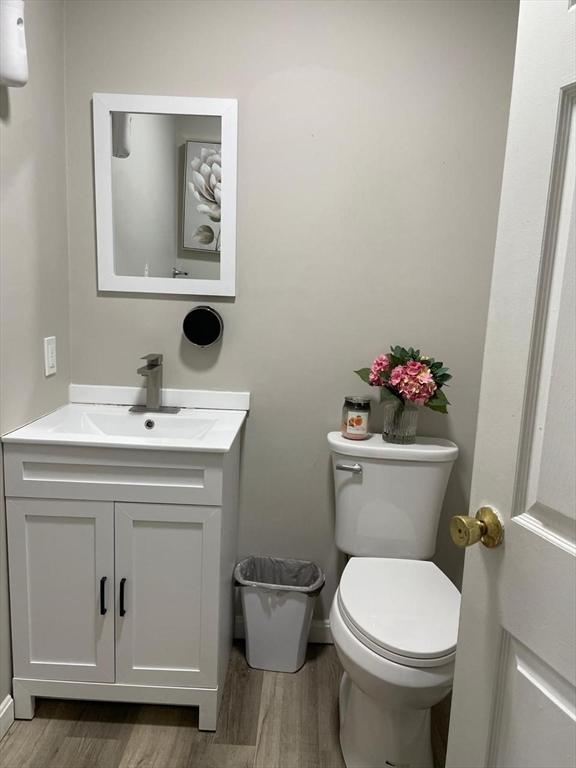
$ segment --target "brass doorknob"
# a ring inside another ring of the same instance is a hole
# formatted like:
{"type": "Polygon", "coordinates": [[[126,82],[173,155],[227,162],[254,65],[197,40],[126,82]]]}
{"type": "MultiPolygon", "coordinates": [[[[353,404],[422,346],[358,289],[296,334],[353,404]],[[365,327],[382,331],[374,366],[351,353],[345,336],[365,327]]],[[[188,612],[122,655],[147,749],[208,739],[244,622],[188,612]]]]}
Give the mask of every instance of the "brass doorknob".
{"type": "Polygon", "coordinates": [[[468,547],[480,541],[489,548],[497,547],[501,542],[503,537],[503,527],[497,515],[491,507],[481,507],[477,512],[475,517],[465,516],[453,516],[450,522],[450,534],[454,544],[460,547],[468,547]]]}

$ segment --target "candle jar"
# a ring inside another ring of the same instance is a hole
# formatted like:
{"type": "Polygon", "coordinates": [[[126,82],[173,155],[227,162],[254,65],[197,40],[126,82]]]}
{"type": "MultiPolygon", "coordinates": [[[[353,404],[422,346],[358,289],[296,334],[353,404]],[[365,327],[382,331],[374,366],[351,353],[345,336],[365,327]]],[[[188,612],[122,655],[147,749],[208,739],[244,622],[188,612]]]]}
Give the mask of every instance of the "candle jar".
{"type": "Polygon", "coordinates": [[[362,396],[346,396],[344,402],[342,413],[342,420],[341,433],[344,438],[355,440],[362,440],[369,437],[368,424],[369,419],[371,402],[370,398],[362,396]]]}

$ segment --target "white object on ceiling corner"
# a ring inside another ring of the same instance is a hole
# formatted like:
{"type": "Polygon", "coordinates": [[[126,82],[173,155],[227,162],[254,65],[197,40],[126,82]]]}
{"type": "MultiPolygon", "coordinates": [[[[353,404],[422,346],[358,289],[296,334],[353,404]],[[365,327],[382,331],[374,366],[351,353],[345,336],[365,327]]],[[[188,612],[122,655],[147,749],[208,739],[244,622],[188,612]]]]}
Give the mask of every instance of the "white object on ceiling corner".
{"type": "Polygon", "coordinates": [[[28,82],[28,66],[24,19],[24,0],[0,0],[0,85],[11,87],[22,87],[28,82]]]}

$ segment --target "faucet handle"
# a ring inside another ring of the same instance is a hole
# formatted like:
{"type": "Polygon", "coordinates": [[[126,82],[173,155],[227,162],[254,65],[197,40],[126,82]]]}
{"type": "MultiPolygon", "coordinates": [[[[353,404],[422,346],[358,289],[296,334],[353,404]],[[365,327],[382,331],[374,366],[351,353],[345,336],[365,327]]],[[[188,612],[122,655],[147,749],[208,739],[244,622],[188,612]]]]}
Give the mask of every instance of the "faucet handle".
{"type": "Polygon", "coordinates": [[[147,361],[147,367],[156,367],[161,365],[163,360],[163,355],[159,353],[151,353],[146,355],[140,358],[147,361]]]}

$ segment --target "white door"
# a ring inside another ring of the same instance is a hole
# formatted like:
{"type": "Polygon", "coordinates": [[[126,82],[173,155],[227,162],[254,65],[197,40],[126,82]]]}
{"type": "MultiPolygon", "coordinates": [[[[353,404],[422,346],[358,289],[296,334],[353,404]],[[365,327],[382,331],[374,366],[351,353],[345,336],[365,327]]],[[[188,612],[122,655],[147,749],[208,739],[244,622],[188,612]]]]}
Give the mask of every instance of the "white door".
{"type": "Polygon", "coordinates": [[[576,172],[576,6],[573,0],[531,0],[521,3],[511,107],[483,373],[470,514],[484,504],[496,508],[504,523],[504,543],[492,550],[479,543],[466,552],[462,608],[447,759],[447,767],[573,768],[576,763],[576,573],[575,410],[576,352],[574,294],[575,229],[574,192],[576,172]]]}
{"type": "Polygon", "coordinates": [[[109,502],[75,501],[33,499],[7,499],[7,512],[11,613],[12,619],[14,676],[19,678],[52,679],[91,682],[114,682],[114,622],[113,593],[114,577],[113,504],[109,502]]]}
{"type": "Polygon", "coordinates": [[[116,529],[116,590],[118,610],[116,624],[116,682],[128,684],[204,687],[216,687],[219,569],[219,534],[221,509],[216,507],[129,503],[117,503],[115,507],[116,529]]]}

